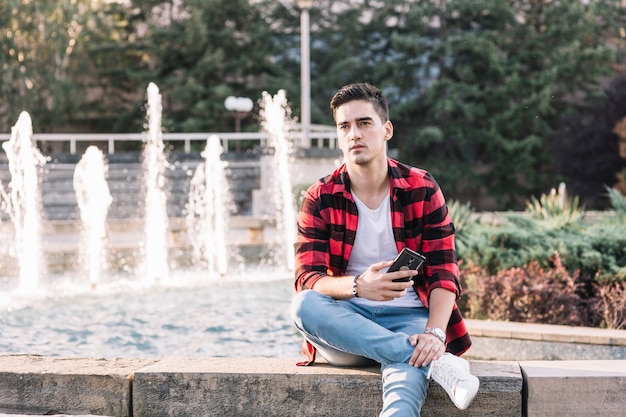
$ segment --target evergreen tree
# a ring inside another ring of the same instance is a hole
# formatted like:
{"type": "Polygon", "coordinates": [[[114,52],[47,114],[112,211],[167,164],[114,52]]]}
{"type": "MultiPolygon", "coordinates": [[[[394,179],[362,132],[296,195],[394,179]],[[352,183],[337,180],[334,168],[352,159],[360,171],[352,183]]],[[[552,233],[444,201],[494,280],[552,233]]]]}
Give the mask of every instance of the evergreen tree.
{"type": "MultiPolygon", "coordinates": [[[[398,150],[400,159],[432,171],[450,196],[458,200],[472,200],[475,208],[519,208],[530,194],[541,194],[564,178],[574,189],[587,193],[601,182],[609,184],[613,170],[619,170],[611,135],[612,124],[623,117],[618,106],[611,107],[611,117],[593,115],[593,107],[600,108],[613,96],[604,94],[598,83],[611,76],[613,39],[623,42],[624,10],[620,0],[518,0],[390,0],[386,1],[316,0],[311,11],[311,91],[313,123],[332,124],[328,101],[337,88],[346,83],[366,81],[381,87],[389,99],[396,133],[389,146],[398,150]],[[591,153],[598,162],[584,165],[585,157],[591,153]],[[491,204],[478,203],[476,197],[491,198],[491,204]]],[[[35,131],[141,131],[145,122],[145,89],[151,80],[159,86],[164,100],[164,125],[171,131],[232,131],[233,122],[223,104],[228,95],[260,98],[262,92],[286,89],[295,116],[300,114],[300,66],[299,11],[294,2],[230,0],[133,0],[131,5],[109,1],[63,0],[56,3],[9,0],[0,3],[0,28],[6,35],[0,39],[0,126],[6,133],[22,109],[34,113],[35,131]]],[[[244,130],[258,130],[258,122],[252,116],[244,121],[244,130]]]]}
{"type": "Polygon", "coordinates": [[[150,27],[144,38],[152,57],[153,69],[145,74],[146,82],[153,81],[160,87],[164,100],[164,122],[167,128],[173,131],[217,131],[232,130],[233,122],[224,106],[225,99],[229,96],[246,96],[256,101],[266,89],[273,95],[280,82],[296,78],[286,73],[272,59],[279,54],[273,34],[272,23],[265,20],[274,8],[281,6],[268,1],[252,3],[244,0],[184,0],[176,3],[166,1],[136,2],[143,12],[150,27]]]}
{"type": "Polygon", "coordinates": [[[412,141],[403,148],[414,162],[428,166],[444,183],[450,194],[458,198],[469,199],[474,195],[490,195],[506,206],[515,208],[530,194],[540,192],[551,184],[545,173],[549,156],[545,151],[545,138],[558,128],[563,114],[577,114],[579,103],[587,100],[591,88],[597,88],[597,81],[607,74],[611,57],[598,23],[616,1],[601,1],[585,4],[578,0],[544,1],[452,0],[419,2],[407,17],[407,25],[418,28],[413,33],[396,35],[394,44],[403,57],[400,67],[411,68],[410,61],[418,61],[404,83],[419,79],[416,88],[401,88],[414,94],[402,109],[406,126],[413,125],[412,141]]]}
{"type": "MultiPolygon", "coordinates": [[[[102,2],[92,13],[92,17],[98,24],[93,24],[86,35],[81,54],[89,63],[89,71],[80,74],[77,78],[89,93],[83,100],[82,110],[73,123],[82,125],[84,130],[94,132],[140,132],[145,126],[145,102],[147,83],[144,75],[153,65],[149,49],[141,35],[145,32],[145,21],[140,9],[116,2],[102,2]]],[[[131,149],[138,148],[138,143],[130,143],[125,146],[131,149]]]]}
{"type": "Polygon", "coordinates": [[[352,82],[366,81],[380,86],[389,98],[396,134],[390,146],[399,148],[400,158],[431,170],[454,198],[474,201],[477,208],[519,208],[530,194],[539,194],[554,186],[555,176],[550,168],[558,154],[550,153],[547,140],[560,130],[565,116],[579,118],[600,92],[599,82],[608,75],[612,56],[606,36],[620,27],[622,12],[618,0],[598,1],[588,5],[578,0],[551,1],[449,0],[441,1],[391,0],[386,2],[319,1],[311,11],[312,121],[319,123],[331,123],[328,100],[340,85],[352,82]],[[476,196],[486,197],[488,201],[476,202],[476,196]]]}

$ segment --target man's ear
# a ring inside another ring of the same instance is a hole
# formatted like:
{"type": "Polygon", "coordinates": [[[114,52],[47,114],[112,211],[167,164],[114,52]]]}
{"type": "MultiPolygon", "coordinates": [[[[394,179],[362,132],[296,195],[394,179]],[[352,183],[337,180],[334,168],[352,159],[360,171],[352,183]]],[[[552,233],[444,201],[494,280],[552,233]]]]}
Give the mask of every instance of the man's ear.
{"type": "Polygon", "coordinates": [[[385,141],[389,141],[393,136],[393,126],[391,122],[392,121],[387,120],[384,125],[386,131],[385,136],[385,141]]]}

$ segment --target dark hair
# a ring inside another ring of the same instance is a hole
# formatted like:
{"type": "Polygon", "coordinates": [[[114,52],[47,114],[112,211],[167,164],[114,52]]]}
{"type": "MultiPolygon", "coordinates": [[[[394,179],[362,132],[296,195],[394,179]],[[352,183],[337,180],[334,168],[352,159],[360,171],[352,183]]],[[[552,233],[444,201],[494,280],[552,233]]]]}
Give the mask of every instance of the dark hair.
{"type": "Polygon", "coordinates": [[[336,92],[330,102],[330,107],[333,113],[333,118],[335,118],[335,114],[338,107],[351,101],[360,100],[366,101],[372,103],[376,112],[384,123],[389,120],[389,112],[388,103],[381,90],[367,83],[355,83],[344,86],[336,92]]]}

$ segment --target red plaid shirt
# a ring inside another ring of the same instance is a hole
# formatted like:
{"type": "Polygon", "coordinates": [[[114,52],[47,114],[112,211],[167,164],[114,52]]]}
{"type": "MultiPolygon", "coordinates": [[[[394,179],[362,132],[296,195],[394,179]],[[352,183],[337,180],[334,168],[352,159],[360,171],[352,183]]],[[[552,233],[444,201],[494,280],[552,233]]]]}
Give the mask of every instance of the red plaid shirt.
{"type": "MultiPolygon", "coordinates": [[[[458,299],[461,291],[454,239],[454,226],[450,218],[443,194],[434,178],[426,171],[388,159],[388,166],[390,181],[391,215],[392,228],[398,251],[405,247],[421,252],[427,259],[421,275],[416,277],[414,287],[421,301],[428,307],[429,293],[436,288],[444,288],[456,293],[458,299]]],[[[357,208],[350,190],[350,183],[346,167],[345,164],[331,174],[310,187],[304,197],[298,219],[298,235],[295,247],[296,260],[295,291],[313,287],[318,280],[325,276],[344,276],[355,238],[358,220],[357,208]]],[[[469,349],[471,342],[463,319],[455,304],[447,329],[447,351],[459,355],[469,349]]],[[[306,340],[302,350],[308,360],[302,364],[311,364],[315,359],[315,350],[306,340]]]]}

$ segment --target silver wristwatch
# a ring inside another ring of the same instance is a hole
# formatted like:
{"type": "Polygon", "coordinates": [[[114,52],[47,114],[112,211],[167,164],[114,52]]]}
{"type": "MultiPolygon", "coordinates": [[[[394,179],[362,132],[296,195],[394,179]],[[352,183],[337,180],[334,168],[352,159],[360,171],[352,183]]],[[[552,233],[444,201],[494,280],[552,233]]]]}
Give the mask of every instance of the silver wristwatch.
{"type": "Polygon", "coordinates": [[[430,327],[426,329],[424,333],[429,334],[436,336],[445,346],[446,342],[446,334],[442,329],[435,327],[430,327]]]}

